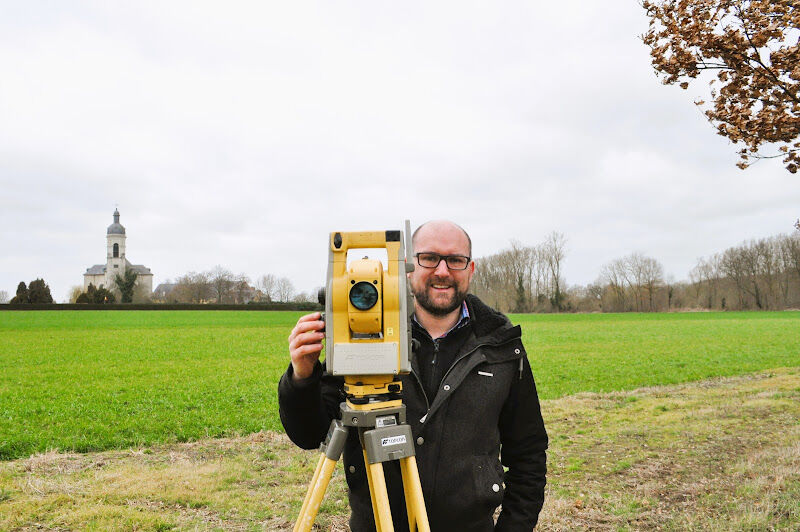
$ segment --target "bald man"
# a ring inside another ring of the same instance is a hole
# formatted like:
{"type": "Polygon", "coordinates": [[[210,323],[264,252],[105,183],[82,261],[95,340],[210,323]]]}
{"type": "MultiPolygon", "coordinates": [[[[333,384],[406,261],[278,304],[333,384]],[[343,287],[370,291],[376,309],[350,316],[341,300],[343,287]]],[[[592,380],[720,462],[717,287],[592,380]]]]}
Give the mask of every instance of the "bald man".
{"type": "MultiPolygon", "coordinates": [[[[544,499],[547,439],[533,377],[521,338],[520,326],[513,326],[505,316],[487,306],[468,292],[475,268],[469,234],[451,221],[431,221],[419,227],[411,238],[417,267],[408,277],[415,301],[412,332],[419,345],[414,354],[411,374],[401,376],[407,420],[412,429],[420,479],[432,531],[529,531],[535,527],[544,499]],[[502,508],[496,524],[492,516],[500,504],[502,508]]],[[[313,450],[325,439],[331,420],[340,416],[339,403],[344,400],[343,379],[326,374],[319,360],[323,336],[319,312],[301,317],[289,338],[290,364],[279,385],[280,416],[287,434],[299,447],[313,450]]],[[[350,430],[343,457],[351,510],[350,527],[355,532],[375,530],[365,466],[357,432],[350,430]]],[[[397,461],[383,463],[395,530],[409,530],[399,465],[397,461]]]]}

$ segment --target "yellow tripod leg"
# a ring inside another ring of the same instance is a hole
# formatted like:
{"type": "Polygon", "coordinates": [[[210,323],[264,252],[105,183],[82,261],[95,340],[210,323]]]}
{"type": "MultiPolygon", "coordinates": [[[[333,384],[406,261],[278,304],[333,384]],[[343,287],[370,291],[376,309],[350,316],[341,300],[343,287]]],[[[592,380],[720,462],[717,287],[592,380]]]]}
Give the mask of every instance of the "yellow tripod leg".
{"type": "Polygon", "coordinates": [[[321,503],[335,467],[336,461],[332,460],[323,454],[319,463],[307,495],[307,499],[304,503],[294,529],[295,532],[310,532],[321,503]]]}
{"type": "Polygon", "coordinates": [[[426,509],[416,462],[415,456],[411,456],[400,459],[400,464],[409,522],[409,528],[412,532],[417,529],[420,532],[430,532],[426,509]]]}
{"type": "Polygon", "coordinates": [[[364,456],[373,509],[373,513],[377,532],[394,532],[391,513],[383,468],[381,463],[370,464],[367,457],[366,451],[364,451],[364,456]]]}
{"type": "Polygon", "coordinates": [[[367,455],[366,450],[362,450],[366,469],[366,473],[371,501],[376,527],[376,532],[381,532],[380,528],[380,524],[377,519],[378,511],[377,504],[375,496],[374,486],[372,477],[367,455]]]}
{"type": "Polygon", "coordinates": [[[413,493],[413,489],[408,478],[407,469],[407,464],[404,459],[400,459],[400,464],[405,501],[408,519],[409,529],[410,532],[416,532],[417,530],[415,525],[417,512],[414,502],[413,493]]]}
{"type": "Polygon", "coordinates": [[[312,496],[313,491],[318,479],[326,458],[324,453],[321,453],[313,475],[308,487],[298,518],[294,525],[293,532],[298,532],[301,521],[302,522],[307,510],[309,502],[312,496]]]}

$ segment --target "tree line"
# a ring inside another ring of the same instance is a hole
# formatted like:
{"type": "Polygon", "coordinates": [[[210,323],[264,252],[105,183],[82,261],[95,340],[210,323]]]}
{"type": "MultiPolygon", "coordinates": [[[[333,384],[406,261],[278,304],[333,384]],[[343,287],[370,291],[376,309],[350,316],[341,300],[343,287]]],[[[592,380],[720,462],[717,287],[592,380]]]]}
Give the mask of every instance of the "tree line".
{"type": "Polygon", "coordinates": [[[698,306],[710,309],[756,309],[770,310],[800,307],[800,231],[791,235],[781,235],[748,241],[706,258],[701,258],[690,274],[690,285],[698,306]]]}
{"type": "Polygon", "coordinates": [[[743,242],[720,253],[700,258],[685,281],[675,281],[665,275],[663,265],[656,259],[637,252],[611,261],[602,266],[596,281],[585,286],[568,286],[561,271],[565,257],[565,237],[555,231],[542,243],[530,247],[513,241],[510,247],[490,256],[477,259],[472,291],[499,310],[507,312],[650,312],[698,309],[721,310],[776,310],[800,307],[800,221],[796,232],[743,242]]]}
{"type": "Polygon", "coordinates": [[[261,275],[254,284],[246,274],[236,274],[218,264],[210,270],[201,272],[191,272],[179,277],[173,282],[168,281],[157,288],[152,297],[153,302],[174,303],[207,303],[230,304],[246,304],[252,302],[316,302],[316,292],[307,292],[297,291],[291,281],[286,277],[279,277],[272,274],[261,275]]]}
{"type": "Polygon", "coordinates": [[[554,231],[540,244],[528,246],[512,240],[511,247],[489,256],[475,259],[476,266],[471,288],[472,292],[497,309],[508,312],[544,312],[568,310],[570,308],[562,269],[566,251],[566,239],[563,234],[554,231]]]}

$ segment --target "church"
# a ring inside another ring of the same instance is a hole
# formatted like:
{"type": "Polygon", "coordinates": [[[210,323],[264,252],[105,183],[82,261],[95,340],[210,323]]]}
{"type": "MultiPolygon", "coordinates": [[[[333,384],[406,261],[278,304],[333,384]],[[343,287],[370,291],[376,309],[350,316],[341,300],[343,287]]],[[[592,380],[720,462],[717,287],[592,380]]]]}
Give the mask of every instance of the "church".
{"type": "Polygon", "coordinates": [[[135,296],[149,298],[152,292],[152,285],[153,275],[149,268],[142,265],[131,264],[126,257],[126,230],[119,222],[120,214],[117,208],[113,214],[113,222],[107,229],[106,239],[107,243],[106,264],[98,264],[88,268],[84,274],[83,289],[87,290],[90,283],[98,288],[103,287],[114,292],[118,292],[114,281],[117,275],[123,277],[126,271],[131,270],[137,274],[135,296]]]}

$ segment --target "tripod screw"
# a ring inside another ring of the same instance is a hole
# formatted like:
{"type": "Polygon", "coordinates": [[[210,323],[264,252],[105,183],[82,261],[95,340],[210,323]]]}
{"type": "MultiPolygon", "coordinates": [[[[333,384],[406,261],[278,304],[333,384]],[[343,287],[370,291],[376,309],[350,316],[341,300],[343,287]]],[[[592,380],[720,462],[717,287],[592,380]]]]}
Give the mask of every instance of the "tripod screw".
{"type": "Polygon", "coordinates": [[[358,423],[358,419],[357,417],[353,417],[352,419],[352,423],[353,425],[357,425],[358,423]]]}

